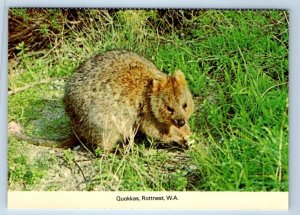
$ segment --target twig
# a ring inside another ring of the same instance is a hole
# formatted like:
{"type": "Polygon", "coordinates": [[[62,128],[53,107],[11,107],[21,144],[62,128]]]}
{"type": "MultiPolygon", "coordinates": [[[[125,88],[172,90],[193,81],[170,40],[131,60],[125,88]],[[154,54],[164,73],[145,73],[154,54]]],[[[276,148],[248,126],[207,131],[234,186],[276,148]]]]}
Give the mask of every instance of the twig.
{"type": "Polygon", "coordinates": [[[54,45],[43,57],[42,55],[42,59],[46,59],[47,56],[51,53],[52,53],[53,50],[57,49],[57,47],[61,44],[57,42],[57,38],[56,37],[54,45]]]}
{"type": "Polygon", "coordinates": [[[286,12],[285,11],[283,12],[287,23],[289,26],[289,22],[286,12]]]}
{"type": "Polygon", "coordinates": [[[80,166],[76,161],[74,158],[73,161],[78,168],[81,173],[83,177],[85,182],[87,181],[87,180],[80,166]]]}
{"type": "MultiPolygon", "coordinates": [[[[86,183],[87,180],[81,168],[77,162],[76,163],[75,159],[72,159],[72,160],[78,168],[82,175],[86,183]]],[[[57,157],[63,160],[66,164],[68,168],[72,171],[73,170],[70,165],[68,161],[62,156],[61,155],[57,155],[57,157]]]]}
{"type": "Polygon", "coordinates": [[[84,148],[91,154],[94,159],[95,155],[94,157],[94,153],[91,152],[80,139],[72,127],[72,131],[77,139],[84,148]]]}
{"type": "Polygon", "coordinates": [[[24,86],[19,88],[12,89],[8,91],[8,95],[13,95],[20,92],[28,89],[33,87],[37,85],[44,84],[57,80],[60,80],[68,78],[66,77],[63,77],[59,78],[49,78],[38,81],[24,86]]]}

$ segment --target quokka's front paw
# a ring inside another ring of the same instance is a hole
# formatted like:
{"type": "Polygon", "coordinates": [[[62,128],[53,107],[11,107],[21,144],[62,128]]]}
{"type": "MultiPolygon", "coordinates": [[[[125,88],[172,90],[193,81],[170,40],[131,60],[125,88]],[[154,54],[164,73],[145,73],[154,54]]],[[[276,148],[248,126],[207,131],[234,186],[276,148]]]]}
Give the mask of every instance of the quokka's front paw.
{"type": "Polygon", "coordinates": [[[180,131],[182,137],[186,140],[190,137],[191,133],[190,128],[188,125],[186,125],[178,130],[180,131]]]}
{"type": "Polygon", "coordinates": [[[188,138],[189,138],[191,134],[190,129],[188,125],[185,125],[185,126],[179,129],[177,127],[173,127],[171,130],[170,134],[172,135],[173,140],[179,144],[183,147],[186,148],[188,148],[188,138]]]}

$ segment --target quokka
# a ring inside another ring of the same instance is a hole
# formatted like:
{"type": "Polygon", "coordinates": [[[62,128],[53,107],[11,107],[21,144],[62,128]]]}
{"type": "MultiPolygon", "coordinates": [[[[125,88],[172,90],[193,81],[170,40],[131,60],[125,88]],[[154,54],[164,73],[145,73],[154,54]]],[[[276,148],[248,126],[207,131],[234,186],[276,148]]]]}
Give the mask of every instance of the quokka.
{"type": "Polygon", "coordinates": [[[66,112],[70,118],[72,128],[77,137],[86,143],[100,148],[107,152],[112,151],[118,141],[125,141],[137,130],[150,137],[166,143],[176,142],[182,146],[186,146],[188,136],[190,135],[190,130],[188,121],[192,114],[194,109],[193,99],[184,75],[180,70],[176,70],[172,75],[168,75],[158,70],[156,66],[151,62],[143,57],[135,53],[123,50],[116,50],[96,55],[79,66],[67,83],[64,100],[65,108],[66,112]]]}

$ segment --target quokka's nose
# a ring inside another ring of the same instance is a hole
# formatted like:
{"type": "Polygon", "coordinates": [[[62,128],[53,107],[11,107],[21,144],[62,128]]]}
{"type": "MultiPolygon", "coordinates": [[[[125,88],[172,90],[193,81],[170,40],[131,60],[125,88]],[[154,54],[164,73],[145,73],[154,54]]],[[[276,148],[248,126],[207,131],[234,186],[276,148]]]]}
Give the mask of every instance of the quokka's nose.
{"type": "Polygon", "coordinates": [[[177,120],[177,123],[179,127],[183,127],[185,124],[185,120],[184,119],[181,119],[177,120]]]}

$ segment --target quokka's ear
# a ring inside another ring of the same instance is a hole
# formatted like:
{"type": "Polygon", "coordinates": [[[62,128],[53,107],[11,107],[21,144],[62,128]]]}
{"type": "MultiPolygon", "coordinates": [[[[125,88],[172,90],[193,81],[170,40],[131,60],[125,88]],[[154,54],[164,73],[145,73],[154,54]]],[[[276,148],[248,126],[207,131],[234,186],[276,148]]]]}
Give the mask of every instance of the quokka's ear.
{"type": "Polygon", "coordinates": [[[171,76],[180,84],[185,85],[187,84],[184,73],[180,70],[175,70],[173,75],[171,76]]]}
{"type": "Polygon", "coordinates": [[[160,75],[154,78],[153,81],[153,92],[157,92],[159,91],[166,85],[167,81],[167,75],[165,74],[161,74],[163,75],[160,75]]]}

